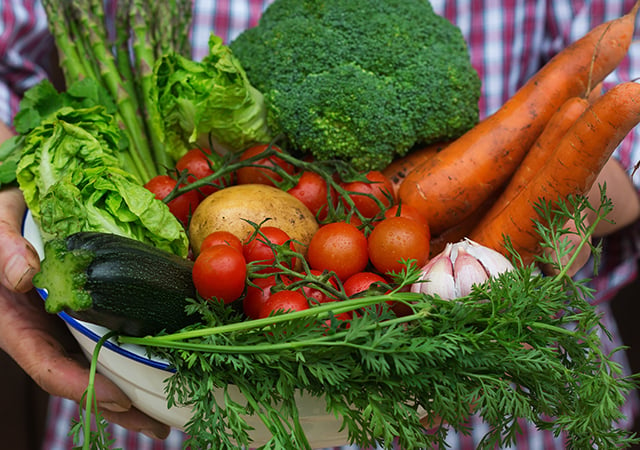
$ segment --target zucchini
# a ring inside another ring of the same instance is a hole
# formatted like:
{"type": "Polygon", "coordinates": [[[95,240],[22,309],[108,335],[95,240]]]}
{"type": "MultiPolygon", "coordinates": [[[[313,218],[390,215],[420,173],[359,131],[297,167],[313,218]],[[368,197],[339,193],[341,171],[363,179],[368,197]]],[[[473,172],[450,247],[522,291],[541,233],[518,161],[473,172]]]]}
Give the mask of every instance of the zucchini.
{"type": "Polygon", "coordinates": [[[65,312],[76,319],[100,325],[130,336],[154,335],[164,331],[171,333],[199,321],[199,316],[187,314],[185,308],[189,300],[197,297],[192,278],[193,262],[135,239],[109,233],[95,232],[79,232],[62,239],[53,239],[45,243],[43,259],[40,270],[33,278],[34,286],[46,290],[45,309],[51,313],[65,312]]]}

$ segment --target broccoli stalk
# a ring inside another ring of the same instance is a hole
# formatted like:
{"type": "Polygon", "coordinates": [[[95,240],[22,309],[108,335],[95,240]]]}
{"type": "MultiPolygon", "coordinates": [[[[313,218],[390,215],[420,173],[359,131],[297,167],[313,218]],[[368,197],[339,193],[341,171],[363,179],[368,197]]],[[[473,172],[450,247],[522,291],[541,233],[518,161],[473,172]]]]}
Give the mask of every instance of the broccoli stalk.
{"type": "Polygon", "coordinates": [[[406,154],[413,146],[454,139],[477,123],[481,80],[471,65],[466,43],[459,29],[444,18],[436,14],[427,0],[408,1],[404,0],[328,0],[321,2],[293,0],[275,0],[264,13],[258,25],[240,34],[229,46],[245,69],[250,82],[264,94],[268,110],[268,121],[273,135],[283,134],[293,149],[312,154],[319,160],[344,159],[361,171],[385,168],[394,158],[406,154]]]}

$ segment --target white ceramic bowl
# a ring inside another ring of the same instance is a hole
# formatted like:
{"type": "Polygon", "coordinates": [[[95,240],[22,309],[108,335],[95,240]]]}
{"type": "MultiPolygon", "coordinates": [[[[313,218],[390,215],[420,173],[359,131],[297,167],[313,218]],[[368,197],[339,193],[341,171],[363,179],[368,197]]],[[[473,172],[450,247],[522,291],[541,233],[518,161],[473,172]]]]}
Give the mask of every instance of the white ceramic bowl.
{"type": "MultiPolygon", "coordinates": [[[[104,346],[99,355],[97,368],[99,372],[107,377],[125,392],[137,408],[148,415],[175,428],[182,429],[192,414],[190,409],[182,407],[168,408],[164,388],[164,381],[171,376],[171,370],[166,361],[156,358],[148,358],[143,347],[131,345],[120,345],[113,341],[108,341],[104,346]]],[[[314,448],[344,445],[347,441],[347,432],[340,430],[341,421],[327,412],[325,403],[321,398],[299,396],[296,400],[299,410],[300,420],[309,441],[314,448]]],[[[64,313],[58,314],[66,323],[71,333],[78,342],[89,360],[97,342],[108,330],[103,327],[77,320],[64,313]]],[[[31,242],[42,259],[43,255],[43,245],[40,230],[28,211],[23,224],[23,235],[31,242]]],[[[246,416],[247,423],[255,429],[250,433],[254,446],[264,445],[271,436],[267,429],[256,416],[246,416]]],[[[241,394],[235,390],[235,401],[243,402],[241,394]]],[[[44,300],[47,295],[45,290],[37,290],[44,300]]],[[[217,402],[224,402],[221,392],[217,402]]]]}

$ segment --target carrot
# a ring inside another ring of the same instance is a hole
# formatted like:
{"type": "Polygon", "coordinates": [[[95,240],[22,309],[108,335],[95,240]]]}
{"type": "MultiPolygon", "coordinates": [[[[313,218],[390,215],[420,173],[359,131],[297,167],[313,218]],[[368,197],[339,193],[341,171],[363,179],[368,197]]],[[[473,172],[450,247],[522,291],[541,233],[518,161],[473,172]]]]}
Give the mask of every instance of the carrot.
{"type": "Polygon", "coordinates": [[[544,66],[495,113],[482,121],[433,157],[423,162],[408,174],[398,190],[399,201],[419,209],[425,215],[433,232],[437,234],[469,216],[493,192],[507,181],[555,111],[570,97],[582,96],[613,70],[625,56],[632,39],[636,12],[640,4],[640,0],[627,15],[595,27],[582,38],[561,51],[544,66]]]}
{"type": "Polygon", "coordinates": [[[602,81],[593,88],[585,93],[587,100],[591,103],[601,95],[602,95],[603,85],[602,81]]]}
{"type": "Polygon", "coordinates": [[[469,236],[472,231],[476,228],[484,216],[484,212],[490,209],[495,201],[499,198],[499,191],[496,191],[472,214],[465,219],[436,235],[431,237],[430,242],[430,258],[440,253],[448,243],[457,242],[469,236]]]}
{"type": "Polygon", "coordinates": [[[535,207],[536,202],[553,202],[566,199],[571,195],[585,195],[592,186],[602,168],[621,141],[640,121],[640,83],[626,82],[616,86],[594,101],[580,117],[558,143],[552,157],[530,182],[497,213],[479,223],[469,237],[481,244],[495,249],[506,255],[507,251],[504,244],[504,237],[507,236],[525,264],[531,263],[540,249],[534,219],[544,224],[535,207]]]}
{"type": "MultiPolygon", "coordinates": [[[[483,220],[488,221],[499,212],[516,196],[519,191],[529,184],[536,174],[541,170],[552,156],[557,144],[575,122],[584,112],[589,105],[589,101],[581,97],[570,97],[554,114],[529,150],[502,192],[483,216],[483,220]]],[[[479,217],[476,223],[481,222],[479,217]]]]}
{"type": "Polygon", "coordinates": [[[416,165],[421,163],[432,157],[447,146],[448,142],[439,142],[415,149],[411,151],[404,156],[396,159],[382,171],[391,181],[395,192],[397,193],[398,188],[410,171],[414,169],[416,165]]]}

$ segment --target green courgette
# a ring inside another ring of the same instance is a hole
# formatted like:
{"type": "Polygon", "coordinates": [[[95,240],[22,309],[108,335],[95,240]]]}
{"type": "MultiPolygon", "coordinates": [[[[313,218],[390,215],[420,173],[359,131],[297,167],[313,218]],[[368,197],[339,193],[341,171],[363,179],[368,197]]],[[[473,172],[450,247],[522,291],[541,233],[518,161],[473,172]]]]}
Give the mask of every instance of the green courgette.
{"type": "Polygon", "coordinates": [[[192,280],[192,261],[170,253],[134,239],[113,234],[97,232],[80,232],[63,239],[53,239],[45,243],[43,260],[40,271],[33,277],[33,285],[46,290],[45,309],[51,313],[65,312],[76,319],[100,325],[127,335],[136,336],[154,335],[162,331],[173,332],[197,322],[200,318],[186,313],[185,306],[197,295],[192,280]]]}

